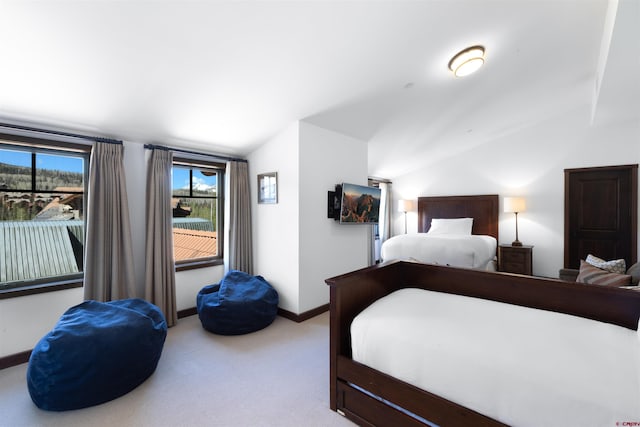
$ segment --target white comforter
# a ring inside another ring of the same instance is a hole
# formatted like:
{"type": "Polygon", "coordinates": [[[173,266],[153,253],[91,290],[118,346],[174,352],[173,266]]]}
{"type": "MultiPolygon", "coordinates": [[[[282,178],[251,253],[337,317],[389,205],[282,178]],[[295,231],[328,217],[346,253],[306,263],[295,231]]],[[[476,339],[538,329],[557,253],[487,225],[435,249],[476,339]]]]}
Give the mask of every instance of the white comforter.
{"type": "Polygon", "coordinates": [[[640,421],[640,337],[638,332],[621,327],[568,315],[473,298],[416,289],[403,289],[377,301],[357,316],[351,326],[353,359],[371,367],[510,425],[519,426],[613,426],[640,421]]]}
{"type": "Polygon", "coordinates": [[[381,256],[384,261],[395,260],[413,260],[425,263],[445,265],[464,268],[484,269],[491,264],[496,254],[497,242],[494,237],[483,235],[431,235],[427,233],[416,233],[395,236],[383,242],[381,249],[381,256]]]}

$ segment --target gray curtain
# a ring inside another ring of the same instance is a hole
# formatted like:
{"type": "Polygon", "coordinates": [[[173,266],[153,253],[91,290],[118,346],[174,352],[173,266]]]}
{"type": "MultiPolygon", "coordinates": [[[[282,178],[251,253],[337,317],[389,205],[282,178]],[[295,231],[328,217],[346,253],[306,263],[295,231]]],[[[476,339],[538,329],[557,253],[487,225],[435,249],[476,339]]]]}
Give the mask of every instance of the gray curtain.
{"type": "Polygon", "coordinates": [[[380,219],[378,229],[379,238],[375,243],[375,262],[383,261],[381,258],[381,246],[387,239],[391,237],[390,233],[391,229],[390,225],[391,223],[391,210],[392,204],[391,183],[380,182],[379,186],[381,190],[380,219]]]}
{"type": "Polygon", "coordinates": [[[96,142],[91,153],[88,192],[86,245],[84,267],[84,298],[105,301],[135,297],[133,254],[128,203],[123,162],[124,145],[96,142]]]}
{"type": "Polygon", "coordinates": [[[146,192],[146,212],[147,226],[146,230],[145,299],[158,306],[164,313],[168,327],[177,324],[177,317],[173,244],[172,210],[171,205],[171,175],[173,155],[170,151],[156,148],[152,150],[148,166],[146,192]]]}
{"type": "Polygon", "coordinates": [[[379,227],[380,245],[389,238],[391,237],[391,212],[393,204],[392,203],[392,184],[383,182],[379,184],[381,191],[380,220],[379,227]]]}
{"type": "Polygon", "coordinates": [[[229,161],[227,165],[226,217],[225,259],[225,270],[239,270],[253,275],[252,242],[250,204],[250,189],[248,167],[247,162],[229,161]]]}

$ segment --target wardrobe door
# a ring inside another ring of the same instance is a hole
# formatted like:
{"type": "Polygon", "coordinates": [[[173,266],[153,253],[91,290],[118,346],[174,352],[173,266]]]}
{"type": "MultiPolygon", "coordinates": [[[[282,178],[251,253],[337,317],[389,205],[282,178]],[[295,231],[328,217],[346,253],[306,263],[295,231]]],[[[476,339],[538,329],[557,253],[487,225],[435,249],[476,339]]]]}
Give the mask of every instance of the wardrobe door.
{"type": "Polygon", "coordinates": [[[607,260],[624,258],[628,267],[637,261],[637,227],[638,165],[574,169],[565,169],[565,233],[564,264],[565,268],[579,268],[580,260],[591,254],[607,260]]]}

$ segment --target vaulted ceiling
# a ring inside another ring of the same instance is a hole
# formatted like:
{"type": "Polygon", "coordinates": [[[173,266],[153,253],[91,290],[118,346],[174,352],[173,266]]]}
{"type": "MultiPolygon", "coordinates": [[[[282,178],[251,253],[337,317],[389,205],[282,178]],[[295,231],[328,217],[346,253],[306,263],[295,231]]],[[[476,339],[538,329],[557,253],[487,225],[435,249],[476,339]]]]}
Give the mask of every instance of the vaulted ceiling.
{"type": "Polygon", "coordinates": [[[387,1],[151,0],[105,1],[68,0],[0,0],[0,121],[36,124],[142,142],[150,142],[243,156],[294,121],[304,120],[369,142],[369,173],[393,178],[423,156],[482,143],[521,127],[582,105],[595,103],[606,114],[612,104],[616,115],[622,102],[640,121],[640,11],[637,0],[613,1],[618,13],[607,21],[608,0],[461,0],[387,1]],[[455,52],[476,43],[486,46],[486,65],[477,73],[465,78],[453,78],[446,65],[455,52]]]}

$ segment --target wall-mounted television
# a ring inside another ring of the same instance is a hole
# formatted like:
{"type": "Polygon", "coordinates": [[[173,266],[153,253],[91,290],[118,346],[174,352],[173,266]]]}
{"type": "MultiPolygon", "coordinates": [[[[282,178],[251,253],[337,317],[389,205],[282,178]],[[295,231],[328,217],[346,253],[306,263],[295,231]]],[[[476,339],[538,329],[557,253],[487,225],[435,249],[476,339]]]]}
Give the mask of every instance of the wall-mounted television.
{"type": "Polygon", "coordinates": [[[381,190],[378,188],[346,183],[336,186],[335,192],[329,192],[328,209],[328,216],[333,218],[343,224],[375,224],[379,222],[379,217],[381,194],[381,190]]]}

